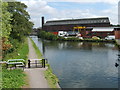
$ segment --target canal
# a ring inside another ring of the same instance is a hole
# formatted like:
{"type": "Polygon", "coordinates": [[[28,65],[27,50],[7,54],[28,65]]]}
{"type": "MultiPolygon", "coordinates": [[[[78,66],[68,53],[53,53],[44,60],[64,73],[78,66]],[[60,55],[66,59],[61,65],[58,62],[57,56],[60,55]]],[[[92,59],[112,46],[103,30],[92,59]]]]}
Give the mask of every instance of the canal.
{"type": "Polygon", "coordinates": [[[118,67],[115,67],[115,63],[119,62],[118,61],[118,53],[119,53],[117,48],[114,44],[106,43],[101,43],[75,42],[70,42],[52,41],[45,41],[47,40],[42,41],[36,37],[32,37],[32,38],[44,55],[44,57],[48,59],[49,64],[50,64],[54,74],[58,77],[59,81],[60,87],[65,88],[106,88],[118,88],[118,67]]]}

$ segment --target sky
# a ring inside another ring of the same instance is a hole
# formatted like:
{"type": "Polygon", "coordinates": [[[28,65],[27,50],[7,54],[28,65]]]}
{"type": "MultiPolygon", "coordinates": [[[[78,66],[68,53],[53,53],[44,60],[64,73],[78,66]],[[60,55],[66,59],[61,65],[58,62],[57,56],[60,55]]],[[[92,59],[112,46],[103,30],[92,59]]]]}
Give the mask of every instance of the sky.
{"type": "Polygon", "coordinates": [[[34,24],[35,29],[36,28],[41,27],[41,17],[43,16],[45,17],[45,21],[54,20],[69,19],[73,19],[90,18],[105,17],[109,17],[111,24],[118,24],[118,4],[119,0],[18,0],[16,1],[21,1],[21,2],[26,4],[28,6],[27,10],[29,13],[31,17],[31,20],[34,24]]]}

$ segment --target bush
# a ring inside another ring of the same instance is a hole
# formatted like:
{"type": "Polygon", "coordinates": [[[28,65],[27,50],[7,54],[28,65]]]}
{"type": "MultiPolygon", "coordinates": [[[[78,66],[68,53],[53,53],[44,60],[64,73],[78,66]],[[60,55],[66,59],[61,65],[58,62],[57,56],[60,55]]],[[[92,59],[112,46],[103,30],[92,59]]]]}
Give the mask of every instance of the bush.
{"type": "Polygon", "coordinates": [[[7,61],[9,59],[25,59],[26,61],[29,49],[28,46],[27,38],[26,38],[24,43],[22,42],[23,43],[16,41],[18,40],[13,40],[12,44],[14,41],[15,43],[13,45],[12,49],[14,50],[6,54],[4,58],[2,59],[5,61],[7,61]]]}
{"type": "Polygon", "coordinates": [[[52,40],[58,40],[59,37],[58,36],[53,34],[49,32],[44,31],[40,31],[38,34],[38,37],[43,39],[52,40]]]}

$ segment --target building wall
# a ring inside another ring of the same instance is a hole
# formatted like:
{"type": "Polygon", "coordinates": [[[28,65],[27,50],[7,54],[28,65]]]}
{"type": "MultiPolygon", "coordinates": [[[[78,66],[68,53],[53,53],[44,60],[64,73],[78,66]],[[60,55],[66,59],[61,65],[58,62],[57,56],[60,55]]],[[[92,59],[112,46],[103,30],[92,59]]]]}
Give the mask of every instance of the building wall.
{"type": "Polygon", "coordinates": [[[115,37],[116,39],[120,39],[120,28],[115,28],[114,31],[115,37]]]}
{"type": "Polygon", "coordinates": [[[99,32],[95,31],[92,31],[92,36],[97,36],[101,38],[104,38],[108,36],[109,35],[114,35],[114,31],[97,31],[99,32]]]}
{"type": "Polygon", "coordinates": [[[75,24],[67,25],[45,25],[43,26],[43,30],[50,32],[57,32],[62,30],[63,31],[72,31],[73,29],[73,27],[80,26],[93,27],[109,27],[111,25],[109,23],[105,23],[99,24],[100,23],[96,24],[92,23],[94,24],[77,24],[73,25],[75,24]]]}

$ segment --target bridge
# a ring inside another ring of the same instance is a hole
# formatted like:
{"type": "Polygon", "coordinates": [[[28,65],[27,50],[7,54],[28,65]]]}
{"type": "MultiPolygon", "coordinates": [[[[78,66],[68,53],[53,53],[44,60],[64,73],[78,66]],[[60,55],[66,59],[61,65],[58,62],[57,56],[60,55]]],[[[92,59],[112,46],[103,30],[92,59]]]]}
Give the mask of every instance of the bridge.
{"type": "Polygon", "coordinates": [[[35,29],[37,28],[33,29],[31,33],[28,35],[33,36],[37,36],[39,31],[40,31],[41,28],[37,29],[35,29]]]}

